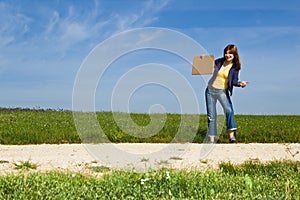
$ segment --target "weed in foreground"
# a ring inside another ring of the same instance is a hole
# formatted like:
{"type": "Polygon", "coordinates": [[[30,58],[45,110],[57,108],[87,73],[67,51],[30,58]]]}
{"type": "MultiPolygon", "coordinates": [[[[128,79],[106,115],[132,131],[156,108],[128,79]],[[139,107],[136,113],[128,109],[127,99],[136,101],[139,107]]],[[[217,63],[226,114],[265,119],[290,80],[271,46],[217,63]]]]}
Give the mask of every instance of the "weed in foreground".
{"type": "Polygon", "coordinates": [[[20,170],[24,170],[37,169],[37,164],[32,163],[29,161],[22,161],[18,163],[14,163],[15,167],[15,169],[20,170]]]}

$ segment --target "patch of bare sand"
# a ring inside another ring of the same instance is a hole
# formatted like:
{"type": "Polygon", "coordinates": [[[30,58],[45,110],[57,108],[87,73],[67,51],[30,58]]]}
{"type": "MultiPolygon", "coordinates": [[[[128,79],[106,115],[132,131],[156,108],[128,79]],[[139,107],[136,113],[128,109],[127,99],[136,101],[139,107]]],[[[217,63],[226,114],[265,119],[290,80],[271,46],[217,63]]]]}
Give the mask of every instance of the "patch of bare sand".
{"type": "Polygon", "coordinates": [[[230,162],[234,164],[240,164],[246,161],[251,160],[259,162],[265,162],[277,160],[283,160],[300,161],[300,144],[262,144],[258,143],[244,144],[179,144],[175,143],[169,144],[122,143],[120,144],[69,144],[53,145],[49,144],[37,145],[0,145],[0,168],[1,174],[13,173],[21,171],[15,169],[15,164],[21,164],[28,161],[33,164],[37,165],[37,169],[29,171],[48,171],[52,170],[67,171],[87,173],[94,173],[92,167],[106,166],[112,169],[127,169],[142,170],[155,169],[163,167],[168,167],[176,169],[195,169],[204,170],[213,168],[217,168],[220,162],[230,162]]]}

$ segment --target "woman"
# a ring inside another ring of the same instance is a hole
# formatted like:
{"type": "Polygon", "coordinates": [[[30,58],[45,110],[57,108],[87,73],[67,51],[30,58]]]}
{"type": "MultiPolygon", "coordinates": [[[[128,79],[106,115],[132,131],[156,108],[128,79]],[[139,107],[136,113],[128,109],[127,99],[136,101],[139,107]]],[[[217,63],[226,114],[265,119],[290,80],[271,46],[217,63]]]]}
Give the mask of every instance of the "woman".
{"type": "Polygon", "coordinates": [[[241,66],[237,48],[235,45],[231,44],[226,46],[224,50],[223,57],[215,60],[215,66],[214,73],[212,77],[209,81],[205,92],[206,100],[207,113],[208,123],[208,132],[209,142],[216,142],[218,134],[217,133],[217,116],[216,105],[217,101],[219,101],[224,111],[226,118],[226,122],[227,130],[229,137],[229,143],[236,143],[235,135],[234,134],[237,128],[235,123],[234,116],[234,112],[232,104],[230,97],[233,92],[233,86],[245,88],[248,82],[244,81],[239,81],[239,73],[241,66]]]}

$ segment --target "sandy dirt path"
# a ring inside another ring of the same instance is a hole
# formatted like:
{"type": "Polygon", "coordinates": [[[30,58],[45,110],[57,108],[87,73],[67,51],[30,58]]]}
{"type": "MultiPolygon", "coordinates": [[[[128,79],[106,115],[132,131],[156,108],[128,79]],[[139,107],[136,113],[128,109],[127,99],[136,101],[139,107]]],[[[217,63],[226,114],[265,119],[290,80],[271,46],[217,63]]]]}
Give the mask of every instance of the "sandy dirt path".
{"type": "Polygon", "coordinates": [[[249,160],[256,162],[265,162],[277,160],[285,160],[300,161],[300,144],[261,144],[257,143],[245,144],[149,144],[141,143],[135,144],[129,143],[121,144],[71,144],[51,145],[47,144],[39,145],[0,145],[0,166],[1,174],[15,172],[19,172],[15,169],[15,164],[21,164],[27,161],[37,165],[37,170],[41,171],[54,170],[63,170],[81,172],[90,172],[92,166],[105,166],[110,168],[143,170],[160,168],[161,167],[169,167],[177,169],[186,169],[195,168],[199,169],[216,168],[220,162],[230,162],[235,164],[239,164],[249,160]]]}

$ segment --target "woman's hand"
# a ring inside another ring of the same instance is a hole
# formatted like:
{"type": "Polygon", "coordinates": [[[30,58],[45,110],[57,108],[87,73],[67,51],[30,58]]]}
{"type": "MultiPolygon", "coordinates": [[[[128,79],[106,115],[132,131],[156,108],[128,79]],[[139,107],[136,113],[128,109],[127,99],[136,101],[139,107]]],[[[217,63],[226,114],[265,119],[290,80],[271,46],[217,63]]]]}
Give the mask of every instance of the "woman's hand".
{"type": "Polygon", "coordinates": [[[238,82],[238,85],[243,88],[247,86],[248,82],[249,81],[240,81],[242,82],[238,82]]]}

